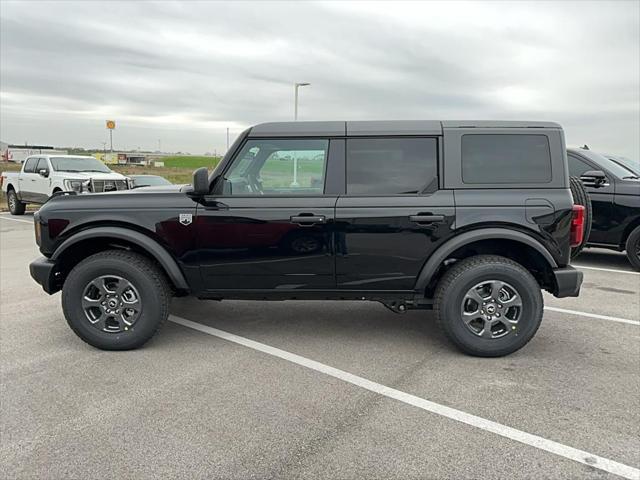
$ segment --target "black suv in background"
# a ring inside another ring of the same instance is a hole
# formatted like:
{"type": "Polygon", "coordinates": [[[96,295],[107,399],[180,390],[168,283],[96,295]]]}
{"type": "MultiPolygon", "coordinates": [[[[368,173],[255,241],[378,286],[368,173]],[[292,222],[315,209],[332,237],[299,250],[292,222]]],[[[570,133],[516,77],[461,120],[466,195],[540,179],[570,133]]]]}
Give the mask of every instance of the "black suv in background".
{"type": "Polygon", "coordinates": [[[537,331],[543,315],[542,288],[559,297],[578,295],[583,275],[569,265],[571,246],[582,243],[584,207],[573,205],[567,170],[564,136],[559,124],[538,122],[400,121],[354,122],[272,122],[251,127],[241,135],[212,174],[197,169],[191,186],[155,187],[108,194],[55,196],[35,216],[36,240],[44,257],[31,263],[31,275],[49,294],[62,289],[62,307],[69,325],[85,341],[99,348],[117,350],[139,347],[152,337],[167,317],[171,295],[192,295],[204,299],[284,300],[289,299],[374,300],[400,314],[409,309],[433,309],[445,333],[462,351],[479,356],[502,356],[523,347],[537,331]]]}
{"type": "Polygon", "coordinates": [[[619,251],[625,251],[630,262],[635,269],[640,271],[640,177],[631,165],[624,164],[619,157],[599,153],[583,148],[569,148],[568,154],[569,175],[580,178],[588,193],[592,204],[593,217],[590,234],[586,246],[610,248],[619,251]]]}

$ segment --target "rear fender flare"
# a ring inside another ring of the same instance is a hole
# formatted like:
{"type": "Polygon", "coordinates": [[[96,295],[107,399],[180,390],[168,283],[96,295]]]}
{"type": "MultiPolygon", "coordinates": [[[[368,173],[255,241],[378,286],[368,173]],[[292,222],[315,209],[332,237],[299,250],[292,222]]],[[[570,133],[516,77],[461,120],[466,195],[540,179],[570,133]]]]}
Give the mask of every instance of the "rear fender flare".
{"type": "Polygon", "coordinates": [[[148,236],[136,231],[119,227],[94,227],[77,233],[63,242],[54,252],[51,257],[53,261],[57,260],[66,250],[79,242],[92,238],[113,238],[127,241],[133,243],[147,252],[159,263],[177,288],[183,290],[189,290],[189,286],[183,274],[176,261],[165,248],[156,241],[148,236]]]}
{"type": "Polygon", "coordinates": [[[547,249],[538,241],[530,236],[518,231],[504,228],[484,228],[463,233],[453,238],[442,245],[433,253],[423,267],[417,279],[415,286],[415,291],[424,291],[432,278],[444,261],[456,250],[466,245],[480,240],[495,239],[506,239],[519,242],[533,248],[542,255],[552,270],[558,268],[557,263],[547,249]]]}

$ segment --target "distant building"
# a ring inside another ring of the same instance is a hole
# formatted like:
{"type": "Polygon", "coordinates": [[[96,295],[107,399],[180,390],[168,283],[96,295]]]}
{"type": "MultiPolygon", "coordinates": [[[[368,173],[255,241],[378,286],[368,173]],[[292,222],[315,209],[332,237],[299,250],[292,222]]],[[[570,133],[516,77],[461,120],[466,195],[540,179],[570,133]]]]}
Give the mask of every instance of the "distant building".
{"type": "Polygon", "coordinates": [[[141,166],[145,166],[150,165],[163,157],[160,155],[151,153],[133,152],[128,152],[106,153],[98,152],[93,154],[93,156],[107,164],[129,165],[134,166],[136,165],[141,166]]]}
{"type": "Polygon", "coordinates": [[[17,163],[22,163],[28,156],[45,153],[48,154],[67,154],[67,150],[56,149],[52,146],[32,145],[13,145],[2,142],[1,149],[2,160],[17,163]]]}

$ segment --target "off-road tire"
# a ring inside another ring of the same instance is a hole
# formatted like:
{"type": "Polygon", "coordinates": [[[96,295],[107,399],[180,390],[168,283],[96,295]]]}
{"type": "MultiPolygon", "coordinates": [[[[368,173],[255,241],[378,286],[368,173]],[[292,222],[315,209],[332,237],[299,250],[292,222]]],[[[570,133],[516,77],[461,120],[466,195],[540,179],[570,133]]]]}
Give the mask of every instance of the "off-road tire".
{"type": "Polygon", "coordinates": [[[625,245],[626,253],[628,259],[632,266],[635,270],[640,271],[640,226],[637,226],[631,233],[628,237],[625,245]]]}
{"type": "Polygon", "coordinates": [[[440,327],[449,340],[458,348],[466,354],[484,357],[497,357],[507,355],[516,351],[528,343],[538,330],[542,319],[544,305],[540,287],[534,277],[519,264],[507,258],[493,255],[479,255],[459,261],[448,270],[437,285],[434,303],[434,310],[440,327]],[[461,314],[464,298],[468,291],[481,282],[491,280],[506,282],[515,288],[522,302],[521,316],[515,329],[501,338],[483,338],[472,333],[462,320],[461,314]]]}
{"type": "Polygon", "coordinates": [[[579,178],[572,176],[570,179],[570,187],[574,202],[577,205],[581,205],[585,207],[584,230],[583,240],[580,245],[571,249],[571,258],[577,257],[582,251],[587,244],[591,229],[593,216],[592,206],[590,198],[584,186],[579,178]]]}
{"type": "Polygon", "coordinates": [[[18,199],[17,195],[14,189],[9,189],[7,192],[7,205],[9,210],[12,215],[24,215],[26,208],[26,204],[22,202],[18,199]]]}
{"type": "Polygon", "coordinates": [[[141,347],[157,333],[168,317],[171,292],[166,276],[150,259],[139,254],[122,250],[109,250],[89,256],[74,267],[65,280],[62,291],[62,306],[64,315],[70,327],[83,341],[97,348],[105,350],[128,350],[141,347]],[[89,283],[97,277],[111,275],[118,276],[134,285],[140,295],[141,311],[133,326],[127,331],[115,333],[102,331],[90,324],[82,305],[82,301],[85,289],[89,283]]]}

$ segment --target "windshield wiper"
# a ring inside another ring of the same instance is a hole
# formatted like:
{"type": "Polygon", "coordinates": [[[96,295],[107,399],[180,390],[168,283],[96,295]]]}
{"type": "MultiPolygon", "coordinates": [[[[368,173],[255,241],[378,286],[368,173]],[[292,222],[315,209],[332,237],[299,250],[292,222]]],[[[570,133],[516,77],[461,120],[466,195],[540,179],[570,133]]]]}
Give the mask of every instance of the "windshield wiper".
{"type": "Polygon", "coordinates": [[[640,176],[632,175],[630,176],[625,176],[621,178],[623,179],[640,179],[640,176]]]}

